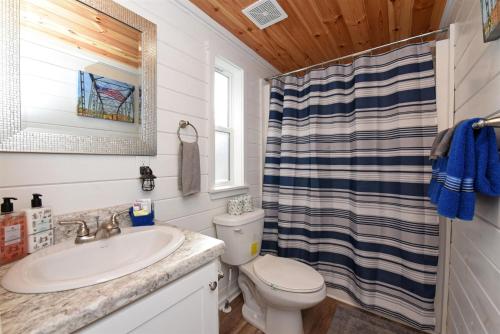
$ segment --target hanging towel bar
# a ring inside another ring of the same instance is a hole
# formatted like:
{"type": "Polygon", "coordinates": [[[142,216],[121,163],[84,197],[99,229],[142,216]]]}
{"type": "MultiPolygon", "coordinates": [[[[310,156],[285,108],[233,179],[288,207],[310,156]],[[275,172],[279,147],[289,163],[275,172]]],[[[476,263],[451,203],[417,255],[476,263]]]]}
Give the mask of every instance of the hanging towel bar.
{"type": "Polygon", "coordinates": [[[183,129],[187,127],[187,126],[191,126],[194,130],[196,135],[196,142],[198,142],[198,136],[199,138],[198,132],[196,128],[193,124],[188,121],[182,120],[179,121],[179,126],[177,131],[177,135],[180,141],[183,142],[183,141],[180,134],[181,127],[183,129]]]}
{"type": "Polygon", "coordinates": [[[500,114],[500,110],[497,110],[497,111],[491,114],[485,118],[479,121],[472,124],[472,128],[475,129],[479,129],[487,126],[496,127],[500,127],[500,116],[494,117],[493,116],[500,114]]]}

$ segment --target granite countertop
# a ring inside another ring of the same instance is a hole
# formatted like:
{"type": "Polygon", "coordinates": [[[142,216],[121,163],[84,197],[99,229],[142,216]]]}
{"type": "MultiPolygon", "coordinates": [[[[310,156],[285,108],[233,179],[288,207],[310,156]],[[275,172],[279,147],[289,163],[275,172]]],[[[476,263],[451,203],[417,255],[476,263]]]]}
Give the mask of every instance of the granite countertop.
{"type": "MultiPolygon", "coordinates": [[[[0,318],[1,322],[0,333],[6,334],[15,333],[69,333],[79,329],[105,316],[166,285],[190,272],[215,259],[223,253],[224,245],[222,241],[193,232],[183,230],[186,238],[182,246],[169,256],[156,263],[137,272],[104,283],[82,288],[60,292],[37,294],[20,294],[9,292],[0,287],[0,318]]],[[[11,265],[0,267],[0,279],[2,278],[11,265]]]]}

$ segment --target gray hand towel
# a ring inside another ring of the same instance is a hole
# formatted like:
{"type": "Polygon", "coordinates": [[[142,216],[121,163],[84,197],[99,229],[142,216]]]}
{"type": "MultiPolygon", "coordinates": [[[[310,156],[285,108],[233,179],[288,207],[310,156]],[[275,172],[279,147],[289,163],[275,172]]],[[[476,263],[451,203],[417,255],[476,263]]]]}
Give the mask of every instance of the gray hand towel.
{"type": "Polygon", "coordinates": [[[200,157],[198,144],[197,142],[191,143],[181,142],[179,148],[178,180],[178,188],[181,192],[183,196],[194,194],[200,191],[200,157]]]}
{"type": "Polygon", "coordinates": [[[463,122],[463,121],[458,123],[453,127],[442,131],[438,133],[432,145],[430,156],[430,160],[435,160],[440,157],[447,156],[454,132],[457,126],[463,122]]]}
{"type": "MultiPolygon", "coordinates": [[[[435,160],[439,157],[437,153],[438,147],[442,147],[441,143],[443,142],[443,139],[448,132],[452,132],[452,128],[450,128],[439,132],[436,136],[433,142],[430,154],[430,158],[431,160],[435,160]]],[[[442,151],[442,148],[439,150],[442,151]]]]}

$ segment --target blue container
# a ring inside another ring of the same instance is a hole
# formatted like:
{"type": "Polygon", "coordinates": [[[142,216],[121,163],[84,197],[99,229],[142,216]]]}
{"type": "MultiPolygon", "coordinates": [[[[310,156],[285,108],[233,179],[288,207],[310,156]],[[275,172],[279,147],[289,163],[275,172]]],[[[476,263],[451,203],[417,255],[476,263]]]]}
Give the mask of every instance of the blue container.
{"type": "Polygon", "coordinates": [[[134,226],[147,226],[154,225],[154,209],[149,215],[141,216],[134,216],[133,213],[133,207],[129,208],[129,215],[131,219],[133,227],[134,226]]]}

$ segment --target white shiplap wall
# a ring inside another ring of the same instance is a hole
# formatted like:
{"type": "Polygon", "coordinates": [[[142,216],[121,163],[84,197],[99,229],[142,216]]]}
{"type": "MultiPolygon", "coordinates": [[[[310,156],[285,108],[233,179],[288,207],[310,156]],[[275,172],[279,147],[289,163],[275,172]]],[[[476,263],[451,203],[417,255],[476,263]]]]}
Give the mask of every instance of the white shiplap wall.
{"type": "MultiPolygon", "coordinates": [[[[211,200],[208,190],[209,148],[209,118],[211,99],[212,66],[215,56],[220,56],[244,69],[245,142],[245,177],[250,193],[259,200],[261,192],[262,120],[261,88],[264,78],[276,73],[275,69],[186,0],[118,0],[121,4],[156,24],[158,35],[158,127],[158,155],[153,157],[0,153],[0,196],[14,196],[20,198],[16,203],[17,210],[30,205],[31,192],[43,193],[44,204],[53,208],[55,214],[60,214],[133,202],[135,198],[152,197],[154,201],[158,220],[214,236],[212,217],[225,211],[225,199],[211,200]],[[176,136],[177,125],[180,119],[190,120],[197,128],[200,135],[202,193],[183,199],[177,189],[177,160],[178,140],[176,136]],[[141,193],[138,179],[139,167],[143,163],[150,166],[158,177],[156,189],[150,193],[141,193]]],[[[221,285],[221,295],[228,284],[226,279],[221,285]]],[[[236,278],[234,274],[232,289],[236,278]]]]}
{"type": "MultiPolygon", "coordinates": [[[[473,222],[452,221],[452,231],[447,333],[453,334],[458,333],[480,334],[485,333],[500,333],[500,200],[496,198],[485,198],[479,197],[476,206],[476,215],[473,222]]],[[[462,0],[449,2],[449,16],[445,18],[445,24],[456,22],[457,34],[455,42],[455,123],[466,118],[486,116],[500,108],[500,40],[484,44],[482,36],[480,2],[476,0],[462,0]]]]}

